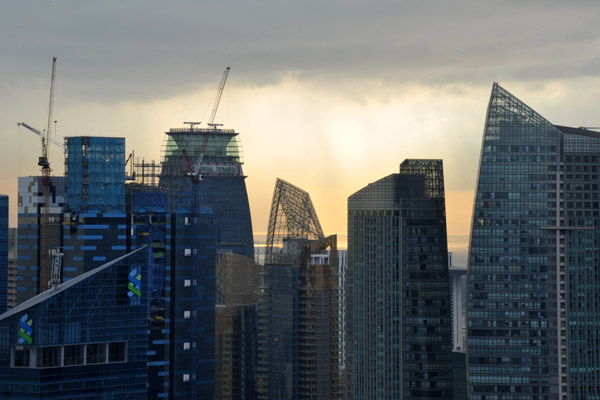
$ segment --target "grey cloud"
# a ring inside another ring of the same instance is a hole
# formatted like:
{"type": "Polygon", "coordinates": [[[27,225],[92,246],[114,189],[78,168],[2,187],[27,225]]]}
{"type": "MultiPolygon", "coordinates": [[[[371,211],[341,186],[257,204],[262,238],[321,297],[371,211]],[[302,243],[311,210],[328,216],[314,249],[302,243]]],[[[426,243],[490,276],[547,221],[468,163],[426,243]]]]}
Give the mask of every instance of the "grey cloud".
{"type": "Polygon", "coordinates": [[[471,84],[503,79],[539,80],[598,74],[597,64],[600,53],[596,16],[600,14],[600,3],[581,1],[567,3],[542,1],[374,1],[338,1],[324,2],[259,1],[249,2],[186,1],[171,3],[144,1],[80,3],[71,1],[37,2],[12,2],[6,5],[0,21],[0,72],[7,80],[1,85],[8,91],[21,80],[47,79],[50,57],[59,56],[59,77],[62,87],[72,101],[95,99],[153,99],[193,90],[203,85],[216,85],[224,66],[232,65],[232,76],[237,83],[266,84],[276,82],[291,71],[301,73],[301,78],[343,82],[349,79],[381,79],[394,83],[410,81],[432,84],[461,82],[471,84]]]}

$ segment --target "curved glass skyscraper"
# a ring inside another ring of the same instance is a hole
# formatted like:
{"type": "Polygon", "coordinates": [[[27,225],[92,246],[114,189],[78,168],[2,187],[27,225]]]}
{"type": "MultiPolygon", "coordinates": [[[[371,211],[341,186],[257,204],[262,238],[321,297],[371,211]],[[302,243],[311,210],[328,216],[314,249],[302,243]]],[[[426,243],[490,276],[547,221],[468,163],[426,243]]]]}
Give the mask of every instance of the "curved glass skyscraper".
{"type": "Polygon", "coordinates": [[[599,303],[600,225],[599,205],[600,133],[583,128],[571,128],[554,125],[495,83],[488,108],[482,147],[472,224],[468,273],[467,317],[468,321],[468,376],[469,398],[475,400],[535,400],[600,398],[600,307],[599,303]]]}
{"type": "Polygon", "coordinates": [[[207,207],[211,207],[217,219],[217,250],[228,251],[254,259],[254,249],[251,217],[243,170],[243,150],[237,134],[233,129],[203,129],[191,127],[170,129],[166,134],[162,150],[162,170],[159,185],[167,190],[170,209],[207,207]]]}

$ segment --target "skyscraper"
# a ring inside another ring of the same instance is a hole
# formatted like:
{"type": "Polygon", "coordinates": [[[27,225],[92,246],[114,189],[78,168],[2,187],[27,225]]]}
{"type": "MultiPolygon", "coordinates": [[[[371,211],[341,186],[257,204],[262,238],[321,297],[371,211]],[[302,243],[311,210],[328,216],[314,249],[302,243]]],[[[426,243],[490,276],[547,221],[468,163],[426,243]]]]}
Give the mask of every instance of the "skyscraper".
{"type": "Polygon", "coordinates": [[[159,185],[167,191],[170,209],[192,204],[207,207],[211,207],[217,219],[217,251],[235,253],[254,259],[254,250],[252,225],[244,174],[242,169],[243,161],[243,150],[237,134],[233,129],[196,128],[192,125],[188,128],[174,128],[167,131],[162,150],[162,168],[159,185]],[[195,184],[196,190],[191,189],[195,184]]]}
{"type": "Polygon", "coordinates": [[[467,318],[468,322],[468,387],[470,399],[517,399],[521,400],[590,399],[600,396],[600,302],[600,245],[599,173],[600,163],[600,133],[587,129],[553,125],[524,103],[494,82],[488,107],[483,139],[472,224],[468,276],[467,318]]]}
{"type": "Polygon", "coordinates": [[[324,237],[316,212],[308,193],[285,181],[277,179],[272,202],[267,240],[266,262],[262,272],[263,279],[258,307],[258,344],[257,389],[259,399],[343,399],[342,353],[340,332],[342,328],[338,271],[337,239],[335,235],[324,237]]]}
{"type": "Polygon", "coordinates": [[[441,160],[405,160],[400,166],[400,173],[390,175],[370,184],[348,198],[348,267],[346,273],[346,358],[349,399],[387,399],[452,398],[451,319],[443,171],[441,160]]]}

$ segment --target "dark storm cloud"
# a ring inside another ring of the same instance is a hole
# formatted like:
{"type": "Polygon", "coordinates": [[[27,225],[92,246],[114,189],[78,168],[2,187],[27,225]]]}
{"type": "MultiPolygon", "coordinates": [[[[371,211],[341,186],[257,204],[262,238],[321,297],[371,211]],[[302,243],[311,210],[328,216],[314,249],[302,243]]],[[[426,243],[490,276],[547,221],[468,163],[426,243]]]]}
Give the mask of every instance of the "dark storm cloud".
{"type": "Polygon", "coordinates": [[[133,100],[158,98],[196,89],[204,84],[216,85],[225,66],[231,64],[234,80],[239,85],[275,83],[291,72],[302,79],[319,80],[334,85],[357,79],[377,79],[387,83],[416,82],[428,84],[458,83],[477,84],[500,80],[548,80],[599,74],[600,32],[597,28],[600,3],[583,1],[570,2],[546,1],[426,1],[330,1],[326,2],[256,1],[249,2],[205,1],[164,2],[160,1],[88,2],[66,1],[6,3],[0,19],[0,73],[4,78],[0,88],[6,93],[18,91],[31,84],[48,81],[50,59],[54,55],[59,57],[59,77],[71,100],[133,100]]]}

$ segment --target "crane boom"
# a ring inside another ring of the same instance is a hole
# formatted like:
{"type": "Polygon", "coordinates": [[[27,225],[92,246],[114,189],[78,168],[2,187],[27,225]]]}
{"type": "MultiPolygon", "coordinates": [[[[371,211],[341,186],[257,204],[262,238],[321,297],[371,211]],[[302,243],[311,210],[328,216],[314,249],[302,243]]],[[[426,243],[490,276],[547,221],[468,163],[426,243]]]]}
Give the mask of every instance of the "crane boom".
{"type": "MultiPolygon", "coordinates": [[[[23,122],[20,122],[16,125],[24,127],[30,131],[36,134],[42,138],[43,140],[44,135],[42,132],[35,128],[23,122]]],[[[64,144],[54,138],[49,138],[49,142],[57,146],[62,149],[64,149],[64,144]]]]}
{"type": "Polygon", "coordinates": [[[227,67],[224,72],[218,89],[213,107],[209,120],[208,125],[213,124],[218,108],[220,101],[225,85],[227,78],[229,73],[230,67],[227,67]]]}

